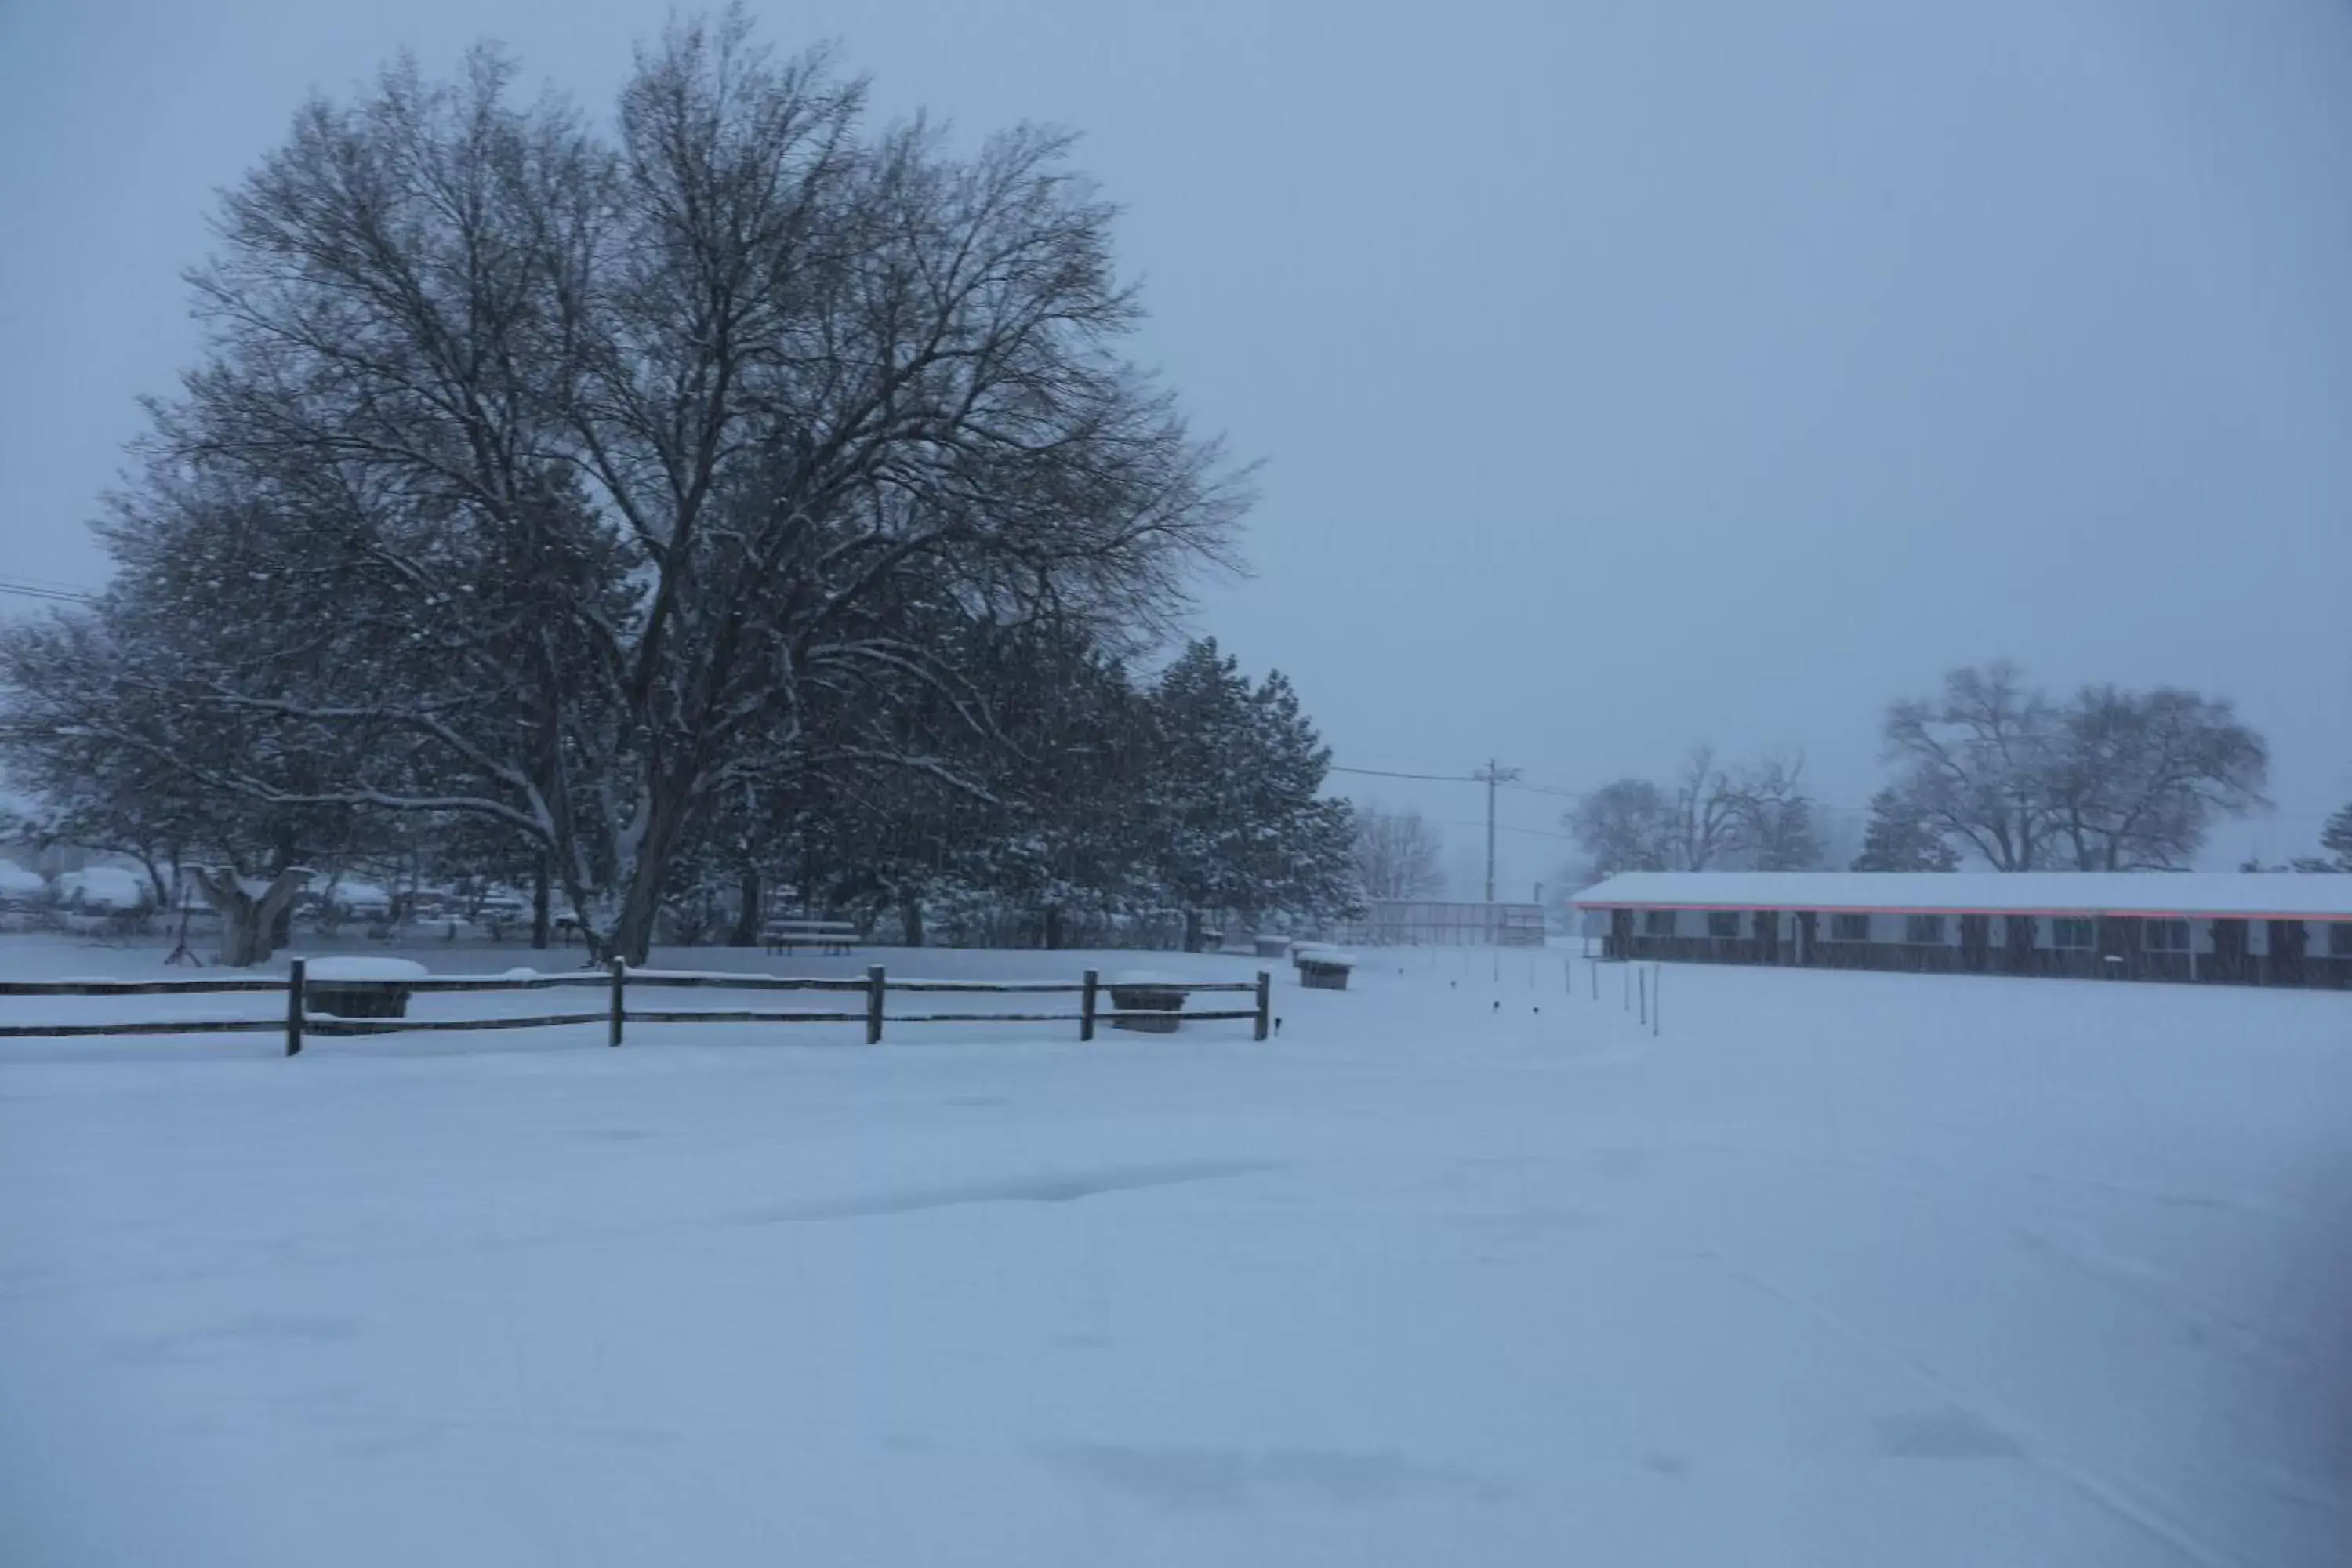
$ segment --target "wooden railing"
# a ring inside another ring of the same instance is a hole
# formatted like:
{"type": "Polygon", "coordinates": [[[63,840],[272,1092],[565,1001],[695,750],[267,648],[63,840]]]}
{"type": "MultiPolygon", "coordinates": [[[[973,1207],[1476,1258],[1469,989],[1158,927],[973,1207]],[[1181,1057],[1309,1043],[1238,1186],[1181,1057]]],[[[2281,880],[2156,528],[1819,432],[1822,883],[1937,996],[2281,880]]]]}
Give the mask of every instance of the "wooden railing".
{"type": "Polygon", "coordinates": [[[606,971],[520,976],[433,975],[396,978],[334,979],[337,989],[386,988],[409,994],[593,988],[607,993],[603,1005],[593,1011],[447,1019],[358,1018],[316,1015],[307,1005],[310,987],[331,983],[308,979],[305,960],[296,959],[286,978],[250,976],[147,981],[0,982],[0,996],[105,996],[271,993],[286,996],[284,1018],[153,1020],[111,1023],[0,1024],[0,1038],[138,1036],[283,1032],[288,1057],[300,1054],[306,1036],[343,1037],[413,1032],[455,1032],[605,1024],[608,1047],[622,1046],[627,1023],[863,1024],[867,1044],[879,1044],[887,1024],[1076,1023],[1082,1041],[1094,1040],[1098,1025],[1167,1021],[1168,1011],[1104,1009],[1101,991],[1133,987],[1160,993],[1250,994],[1250,1007],[1174,1014],[1183,1022],[1249,1021],[1259,1042],[1270,1036],[1270,973],[1261,970],[1253,982],[1105,982],[1091,969],[1076,982],[1036,981],[889,980],[882,965],[870,966],[862,979],[632,969],[614,960],[606,971]],[[830,993],[859,997],[856,1010],[642,1008],[629,1005],[629,992],[639,988],[830,993]],[[1076,1012],[940,1012],[890,1015],[886,1003],[890,994],[1076,996],[1076,1012]]]}

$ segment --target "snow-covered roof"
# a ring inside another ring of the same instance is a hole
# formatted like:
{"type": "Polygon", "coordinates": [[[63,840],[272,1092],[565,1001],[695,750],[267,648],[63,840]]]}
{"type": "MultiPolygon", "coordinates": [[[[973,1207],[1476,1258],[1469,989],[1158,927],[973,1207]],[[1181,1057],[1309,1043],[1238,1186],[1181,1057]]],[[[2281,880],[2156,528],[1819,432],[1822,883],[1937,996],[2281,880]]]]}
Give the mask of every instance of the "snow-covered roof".
{"type": "Polygon", "coordinates": [[[2352,874],[2053,872],[2034,873],[1711,872],[1629,872],[1612,877],[1571,900],[1579,909],[1651,908],[1944,913],[2115,914],[2199,917],[2352,920],[2352,874]]]}
{"type": "Polygon", "coordinates": [[[47,891],[47,882],[38,874],[7,862],[0,862],[0,894],[17,895],[37,895],[47,891]]]}

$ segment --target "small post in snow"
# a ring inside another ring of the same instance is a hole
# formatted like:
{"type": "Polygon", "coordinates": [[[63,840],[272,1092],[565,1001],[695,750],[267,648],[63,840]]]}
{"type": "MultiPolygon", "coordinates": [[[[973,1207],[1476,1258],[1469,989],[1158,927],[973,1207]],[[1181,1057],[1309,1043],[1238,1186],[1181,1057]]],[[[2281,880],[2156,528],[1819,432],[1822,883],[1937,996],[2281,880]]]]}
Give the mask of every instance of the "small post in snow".
{"type": "Polygon", "coordinates": [[[1645,1027],[1648,1023],[1648,1012],[1647,1000],[1649,977],[1645,974],[1637,975],[1637,987],[1641,995],[1641,1007],[1637,1018],[1637,1024],[1645,1027]]]}
{"type": "Polygon", "coordinates": [[[1096,1037],[1099,979],[1098,971],[1090,968],[1084,972],[1082,995],[1081,1042],[1091,1042],[1096,1037]]]}
{"type": "Polygon", "coordinates": [[[1270,1032],[1270,972],[1263,969],[1257,972],[1255,995],[1255,1040],[1263,1042],[1268,1039],[1270,1032]]]}
{"type": "Polygon", "coordinates": [[[610,962],[610,988],[608,1047],[616,1048],[623,1044],[625,1014],[625,980],[626,966],[623,959],[615,955],[610,962]]]}
{"type": "Polygon", "coordinates": [[[871,1045],[880,1044],[883,1036],[886,983],[885,967],[877,964],[869,966],[867,972],[866,1018],[866,1044],[871,1045]]]}
{"type": "Polygon", "coordinates": [[[297,1056],[302,1051],[305,1016],[305,960],[298,957],[290,961],[288,985],[288,1005],[285,1055],[289,1058],[297,1056]]]}

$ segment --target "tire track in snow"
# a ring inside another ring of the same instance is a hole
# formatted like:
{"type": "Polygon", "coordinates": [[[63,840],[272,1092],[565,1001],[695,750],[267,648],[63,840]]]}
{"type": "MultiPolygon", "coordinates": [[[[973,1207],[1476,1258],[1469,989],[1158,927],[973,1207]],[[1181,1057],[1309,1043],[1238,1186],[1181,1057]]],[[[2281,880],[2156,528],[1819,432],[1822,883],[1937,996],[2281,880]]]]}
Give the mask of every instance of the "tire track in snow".
{"type": "Polygon", "coordinates": [[[1952,1404],[2012,1442],[2021,1458],[2068,1485],[2079,1494],[2200,1568],[2254,1568],[2249,1561],[2203,1539],[2173,1518],[2137,1484],[2113,1479],[2053,1447],[2038,1435],[1913,1352],[1860,1322],[1778,1281],[1711,1254],[1694,1253],[1735,1281],[1807,1317],[1826,1329],[1897,1365],[1952,1404]]]}
{"type": "MultiPolygon", "coordinates": [[[[2169,1317],[2181,1328],[2200,1333],[2245,1357],[2260,1359],[2290,1374],[2307,1375],[2319,1366],[2310,1348],[2249,1322],[2205,1299],[2168,1273],[2091,1243],[2063,1238],[2046,1229],[2017,1230],[1955,1214],[1949,1220],[1990,1241],[2017,1243],[2024,1253],[2051,1268],[2066,1269],[2169,1317]]],[[[2078,1194],[2152,1203],[2167,1208],[2204,1207],[2271,1219],[2280,1212],[2229,1199],[2189,1199],[2103,1183],[2051,1177],[2029,1173],[1984,1172],[1885,1156],[1820,1155],[1765,1146],[1695,1143],[1681,1146],[1683,1152],[1755,1158],[1827,1171],[1849,1171],[1969,1191],[2046,1185],[2078,1194]]]]}

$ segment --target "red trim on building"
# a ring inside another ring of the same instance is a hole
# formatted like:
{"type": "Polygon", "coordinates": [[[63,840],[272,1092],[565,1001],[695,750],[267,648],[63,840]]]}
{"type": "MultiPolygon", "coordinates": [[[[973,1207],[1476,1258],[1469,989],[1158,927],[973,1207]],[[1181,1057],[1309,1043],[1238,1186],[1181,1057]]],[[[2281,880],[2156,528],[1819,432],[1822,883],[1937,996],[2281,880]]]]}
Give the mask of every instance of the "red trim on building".
{"type": "Polygon", "coordinates": [[[2094,906],[1969,908],[1945,905],[1918,907],[1813,903],[1766,904],[1676,901],[1648,900],[1617,900],[1591,902],[1572,899],[1571,907],[1580,910],[1685,910],[1713,912],[1797,912],[1909,915],[1969,915],[2073,918],[2105,916],[2141,919],[2189,919],[2205,920],[2352,921],[2352,914],[2136,910],[2112,910],[2094,906]]]}

